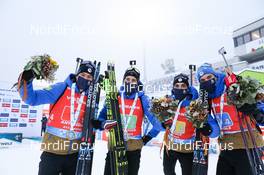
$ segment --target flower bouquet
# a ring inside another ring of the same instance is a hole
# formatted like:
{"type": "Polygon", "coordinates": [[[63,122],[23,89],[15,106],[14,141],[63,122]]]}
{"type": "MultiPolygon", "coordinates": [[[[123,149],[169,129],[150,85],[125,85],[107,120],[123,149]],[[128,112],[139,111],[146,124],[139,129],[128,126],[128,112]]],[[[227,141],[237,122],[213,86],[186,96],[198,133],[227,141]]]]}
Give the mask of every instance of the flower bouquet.
{"type": "Polygon", "coordinates": [[[160,122],[163,122],[170,118],[173,118],[177,109],[179,102],[178,100],[175,100],[167,96],[164,96],[166,97],[152,99],[151,102],[151,112],[157,117],[160,122]]]}
{"type": "Polygon", "coordinates": [[[55,73],[57,70],[59,66],[57,62],[51,58],[48,54],[46,54],[42,55],[32,56],[30,61],[28,62],[24,68],[24,71],[31,70],[32,70],[36,79],[41,80],[43,79],[49,82],[51,82],[55,80],[55,73]]]}
{"type": "Polygon", "coordinates": [[[186,108],[186,113],[185,113],[187,120],[193,123],[193,127],[198,128],[202,128],[207,119],[207,116],[209,112],[208,109],[208,103],[204,103],[201,99],[197,99],[197,100],[191,102],[190,104],[191,105],[186,108]]]}
{"type": "Polygon", "coordinates": [[[263,101],[264,99],[264,87],[258,80],[248,77],[245,78],[240,76],[237,76],[237,82],[231,85],[227,90],[227,101],[228,103],[236,106],[239,108],[243,106],[245,104],[253,104],[257,102],[258,101],[263,101]]]}
{"type": "Polygon", "coordinates": [[[18,82],[14,84],[12,88],[15,87],[19,90],[21,87],[22,85],[24,89],[23,97],[22,98],[23,102],[27,97],[27,90],[26,86],[27,84],[26,80],[24,80],[22,79],[24,72],[32,72],[30,76],[33,78],[35,77],[36,79],[41,80],[43,79],[49,82],[51,82],[55,80],[55,73],[57,70],[59,66],[56,61],[53,60],[49,55],[45,54],[44,55],[32,56],[30,61],[28,62],[24,68],[23,73],[21,73],[18,79],[18,82]]]}

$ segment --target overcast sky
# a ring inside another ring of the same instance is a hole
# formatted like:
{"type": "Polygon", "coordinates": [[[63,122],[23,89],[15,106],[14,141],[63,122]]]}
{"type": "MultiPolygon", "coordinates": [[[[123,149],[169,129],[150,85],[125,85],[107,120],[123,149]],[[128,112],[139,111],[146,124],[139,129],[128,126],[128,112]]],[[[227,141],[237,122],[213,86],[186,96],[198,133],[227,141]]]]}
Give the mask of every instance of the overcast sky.
{"type": "Polygon", "coordinates": [[[220,47],[225,46],[229,57],[233,56],[233,50],[232,31],[238,28],[264,16],[264,0],[258,0],[146,0],[0,0],[0,50],[1,58],[0,81],[14,82],[25,64],[32,55],[47,53],[54,57],[61,64],[56,77],[58,81],[64,80],[69,73],[75,71],[75,57],[81,57],[87,59],[98,59],[102,61],[104,69],[107,60],[115,60],[118,78],[122,77],[130,59],[136,59],[143,76],[144,54],[146,59],[146,75],[149,80],[162,76],[163,71],[160,65],[167,59],[171,58],[175,60],[176,69],[187,69],[187,64],[200,64],[204,62],[212,62],[222,60],[217,52],[220,47]]]}

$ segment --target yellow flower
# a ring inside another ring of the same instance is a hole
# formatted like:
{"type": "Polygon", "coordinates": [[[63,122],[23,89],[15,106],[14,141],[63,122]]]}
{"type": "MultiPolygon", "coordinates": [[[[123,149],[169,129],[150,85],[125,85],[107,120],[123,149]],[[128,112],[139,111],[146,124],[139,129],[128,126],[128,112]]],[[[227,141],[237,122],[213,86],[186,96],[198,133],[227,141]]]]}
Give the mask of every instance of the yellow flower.
{"type": "Polygon", "coordinates": [[[52,65],[57,66],[58,66],[58,63],[50,57],[49,60],[52,65]]]}

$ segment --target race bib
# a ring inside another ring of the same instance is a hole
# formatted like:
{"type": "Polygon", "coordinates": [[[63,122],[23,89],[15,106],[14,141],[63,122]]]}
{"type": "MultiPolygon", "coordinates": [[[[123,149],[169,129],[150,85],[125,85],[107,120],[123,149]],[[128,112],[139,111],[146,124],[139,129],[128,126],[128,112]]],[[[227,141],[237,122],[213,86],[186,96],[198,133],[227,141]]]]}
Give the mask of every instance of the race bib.
{"type": "Polygon", "coordinates": [[[185,133],[186,123],[181,121],[177,121],[176,124],[174,132],[174,135],[181,135],[185,133]]]}
{"type": "MultiPolygon", "coordinates": [[[[223,129],[226,128],[233,126],[233,121],[231,119],[230,115],[227,113],[223,113],[222,116],[222,127],[223,129]]],[[[217,121],[220,121],[221,120],[221,116],[218,112],[218,114],[216,114],[216,117],[217,121]]],[[[219,123],[221,122],[217,122],[219,123]]]]}
{"type": "Polygon", "coordinates": [[[127,124],[127,130],[130,131],[134,131],[136,128],[137,119],[136,115],[132,115],[130,116],[126,115],[124,118],[124,115],[121,115],[122,119],[122,121],[130,122],[128,123],[127,124]]]}

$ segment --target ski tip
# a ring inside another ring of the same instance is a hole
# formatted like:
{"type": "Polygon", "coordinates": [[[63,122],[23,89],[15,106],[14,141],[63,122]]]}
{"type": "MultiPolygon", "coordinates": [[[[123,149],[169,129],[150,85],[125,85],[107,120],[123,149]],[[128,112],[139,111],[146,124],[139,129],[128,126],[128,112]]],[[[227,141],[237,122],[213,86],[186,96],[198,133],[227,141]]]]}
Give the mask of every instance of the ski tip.
{"type": "Polygon", "coordinates": [[[104,77],[101,73],[99,76],[99,82],[101,82],[104,78],[104,77]]]}
{"type": "Polygon", "coordinates": [[[107,71],[105,71],[105,78],[109,78],[109,72],[107,71]]]}
{"type": "Polygon", "coordinates": [[[112,67],[113,65],[114,67],[114,63],[115,64],[113,60],[109,60],[108,63],[108,65],[112,67]]]}
{"type": "Polygon", "coordinates": [[[107,63],[107,70],[110,70],[111,67],[109,63],[107,63]]]}

